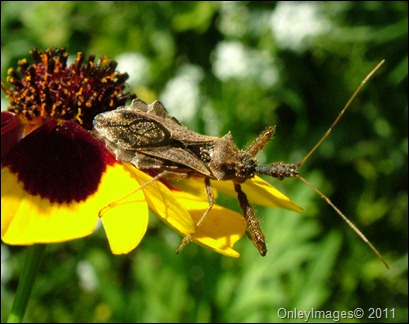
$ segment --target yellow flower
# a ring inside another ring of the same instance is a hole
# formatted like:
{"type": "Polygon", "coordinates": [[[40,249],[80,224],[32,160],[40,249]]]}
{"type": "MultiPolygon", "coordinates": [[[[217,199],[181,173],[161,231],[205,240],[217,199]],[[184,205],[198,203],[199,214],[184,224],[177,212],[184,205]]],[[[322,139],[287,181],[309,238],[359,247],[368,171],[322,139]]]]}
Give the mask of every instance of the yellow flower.
{"type": "MultiPolygon", "coordinates": [[[[30,66],[26,59],[19,62],[18,73],[10,68],[7,81],[13,86],[9,89],[2,81],[2,88],[10,101],[8,112],[2,112],[2,125],[1,236],[5,243],[15,245],[29,245],[37,243],[55,243],[79,238],[92,234],[100,217],[113,254],[128,253],[140,243],[148,228],[148,209],[152,210],[159,218],[184,237],[194,233],[192,241],[223,254],[235,257],[239,255],[233,248],[234,243],[241,238],[247,228],[243,216],[228,209],[215,205],[199,228],[195,226],[209,205],[205,194],[203,178],[192,177],[174,184],[155,181],[142,186],[153,178],[130,164],[118,162],[102,141],[90,134],[93,118],[99,113],[114,109],[136,96],[124,92],[126,75],[116,71],[116,63],[104,57],[95,63],[95,57],[90,55],[84,67],[84,53],[78,53],[75,63],[67,65],[68,53],[63,49],[30,52],[36,62],[30,66]],[[200,185],[201,193],[196,192],[200,185]],[[103,208],[111,203],[111,207],[103,208]]],[[[243,189],[248,191],[249,199],[263,205],[288,208],[300,211],[297,206],[273,187],[259,178],[243,183],[243,189]]],[[[235,195],[232,183],[223,182],[211,184],[225,193],[235,195]]]]}

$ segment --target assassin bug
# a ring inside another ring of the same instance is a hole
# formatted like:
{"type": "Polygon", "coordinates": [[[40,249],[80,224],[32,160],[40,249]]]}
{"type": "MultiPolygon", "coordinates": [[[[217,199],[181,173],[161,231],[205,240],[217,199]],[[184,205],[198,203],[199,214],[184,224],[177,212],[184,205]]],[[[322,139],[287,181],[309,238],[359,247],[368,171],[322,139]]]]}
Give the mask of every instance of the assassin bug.
{"type": "MultiPolygon", "coordinates": [[[[364,79],[343,108],[328,130],[299,164],[289,164],[282,162],[274,162],[268,165],[258,164],[256,156],[270,140],[275,130],[275,126],[268,127],[248,147],[243,150],[238,149],[230,132],[221,138],[199,134],[190,130],[168,114],[164,106],[158,100],[149,105],[136,98],[129,107],[120,107],[115,110],[98,114],[94,120],[94,131],[97,136],[105,141],[107,148],[115,153],[118,161],[129,162],[139,169],[144,170],[156,170],[158,174],[149,182],[175,175],[182,177],[197,175],[203,177],[209,204],[207,209],[195,227],[198,228],[214,204],[214,198],[210,180],[233,181],[239,203],[248,227],[247,234],[261,255],[266,255],[267,251],[264,235],[254,211],[241,187],[244,182],[258,175],[268,175],[282,180],[286,178],[298,178],[309,186],[323,198],[336,212],[361,238],[381,260],[388,267],[383,257],[358,228],[320,191],[299,174],[299,169],[330,134],[352,102],[367,81],[379,68],[384,63],[383,59],[364,79]]],[[[184,238],[177,252],[181,251],[192,239],[195,232],[184,238]]]]}

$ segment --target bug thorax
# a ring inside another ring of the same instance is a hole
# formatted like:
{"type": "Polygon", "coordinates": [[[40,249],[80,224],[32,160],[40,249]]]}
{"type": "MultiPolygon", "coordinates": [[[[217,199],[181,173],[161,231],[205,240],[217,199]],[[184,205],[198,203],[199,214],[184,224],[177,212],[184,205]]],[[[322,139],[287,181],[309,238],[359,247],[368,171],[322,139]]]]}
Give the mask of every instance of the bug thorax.
{"type": "Polygon", "coordinates": [[[255,176],[257,162],[256,158],[245,152],[246,151],[239,150],[233,140],[231,133],[229,133],[215,141],[213,149],[210,153],[211,159],[208,165],[213,175],[219,180],[232,180],[237,183],[241,183],[255,176]]]}

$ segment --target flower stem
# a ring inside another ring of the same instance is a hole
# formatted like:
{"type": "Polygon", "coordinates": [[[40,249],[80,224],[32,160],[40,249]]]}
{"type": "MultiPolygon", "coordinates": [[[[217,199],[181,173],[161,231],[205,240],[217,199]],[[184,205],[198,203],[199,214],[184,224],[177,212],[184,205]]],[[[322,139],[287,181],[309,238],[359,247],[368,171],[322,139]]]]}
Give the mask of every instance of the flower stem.
{"type": "Polygon", "coordinates": [[[25,259],[23,268],[12,307],[11,312],[8,318],[8,323],[17,323],[22,322],[34,284],[37,271],[41,263],[44,253],[45,255],[46,245],[44,244],[36,244],[26,248],[25,255],[25,259]]]}

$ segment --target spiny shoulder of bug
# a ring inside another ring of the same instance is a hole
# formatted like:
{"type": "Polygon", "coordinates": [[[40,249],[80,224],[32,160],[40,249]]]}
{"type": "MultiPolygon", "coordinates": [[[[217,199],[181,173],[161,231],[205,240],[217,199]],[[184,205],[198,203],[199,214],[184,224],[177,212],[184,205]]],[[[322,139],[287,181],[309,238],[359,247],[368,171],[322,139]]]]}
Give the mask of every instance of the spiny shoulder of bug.
{"type": "Polygon", "coordinates": [[[150,104],[149,105],[143,101],[139,99],[134,99],[129,107],[119,107],[118,109],[128,109],[134,110],[137,112],[141,112],[161,117],[161,118],[170,119],[174,121],[178,124],[182,126],[183,126],[176,118],[170,115],[165,107],[160,101],[156,100],[150,104]]]}

